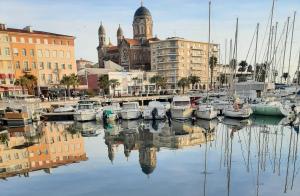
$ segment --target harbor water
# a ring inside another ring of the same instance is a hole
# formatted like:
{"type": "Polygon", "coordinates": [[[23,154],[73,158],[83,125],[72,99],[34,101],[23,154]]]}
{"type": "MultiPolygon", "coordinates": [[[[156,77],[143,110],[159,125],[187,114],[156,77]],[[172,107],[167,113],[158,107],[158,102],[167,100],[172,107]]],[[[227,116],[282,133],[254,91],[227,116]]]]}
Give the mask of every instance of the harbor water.
{"type": "Polygon", "coordinates": [[[104,125],[98,122],[77,123],[73,122],[42,122],[24,127],[10,128],[1,131],[0,146],[0,196],[9,196],[25,195],[38,196],[62,195],[67,196],[98,195],[113,196],[124,195],[137,196],[141,195],[148,196],[160,195],[169,196],[197,196],[201,195],[214,196],[230,195],[235,196],[242,195],[247,196],[268,195],[277,196],[281,195],[294,196],[299,195],[300,189],[299,185],[300,181],[299,173],[300,165],[298,158],[298,140],[299,126],[282,126],[280,118],[255,117],[251,119],[242,121],[230,119],[207,121],[202,120],[190,121],[173,121],[169,123],[165,121],[122,121],[104,125]]]}

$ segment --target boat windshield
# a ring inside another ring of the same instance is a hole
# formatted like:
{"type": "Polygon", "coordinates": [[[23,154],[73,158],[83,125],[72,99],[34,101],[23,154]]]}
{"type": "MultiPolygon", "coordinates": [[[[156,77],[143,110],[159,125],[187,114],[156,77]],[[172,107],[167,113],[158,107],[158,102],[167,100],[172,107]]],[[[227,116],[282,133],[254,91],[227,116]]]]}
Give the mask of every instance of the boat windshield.
{"type": "Polygon", "coordinates": [[[174,102],[174,105],[177,106],[185,106],[190,105],[190,102],[188,101],[178,101],[174,102]]]}
{"type": "Polygon", "coordinates": [[[123,107],[123,109],[136,109],[136,107],[137,109],[136,104],[124,104],[123,107]]]}
{"type": "Polygon", "coordinates": [[[92,109],[93,108],[92,105],[80,105],[79,104],[78,109],[82,110],[83,109],[92,109]]]}

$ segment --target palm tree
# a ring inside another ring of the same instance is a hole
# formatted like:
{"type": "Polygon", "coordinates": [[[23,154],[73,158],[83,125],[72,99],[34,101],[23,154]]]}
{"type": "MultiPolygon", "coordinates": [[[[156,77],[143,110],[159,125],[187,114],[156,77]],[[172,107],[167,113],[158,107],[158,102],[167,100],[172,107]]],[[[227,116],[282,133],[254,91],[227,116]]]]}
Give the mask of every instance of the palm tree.
{"type": "Polygon", "coordinates": [[[135,77],[131,79],[134,81],[134,96],[136,93],[137,82],[139,78],[138,77],[135,77]]]}
{"type": "Polygon", "coordinates": [[[79,80],[78,76],[76,74],[72,73],[70,76],[71,84],[72,82],[73,91],[77,90],[75,88],[80,85],[78,84],[80,83],[79,80]]]}
{"type": "Polygon", "coordinates": [[[61,80],[60,83],[62,85],[66,86],[68,97],[70,97],[70,86],[74,85],[73,84],[72,78],[69,76],[64,75],[61,80]]]}
{"type": "Polygon", "coordinates": [[[25,89],[28,82],[28,79],[27,78],[22,76],[23,77],[21,77],[18,79],[16,79],[14,84],[20,86],[21,86],[22,90],[22,93],[25,94],[25,89]]]}
{"type": "Polygon", "coordinates": [[[101,75],[98,80],[98,85],[101,90],[102,90],[103,94],[103,96],[108,93],[110,84],[109,85],[109,80],[108,75],[101,75]]]}
{"type": "Polygon", "coordinates": [[[34,90],[37,85],[37,80],[36,76],[29,74],[25,74],[25,75],[20,77],[20,78],[15,81],[15,85],[19,85],[22,87],[22,91],[23,95],[25,92],[25,88],[29,89],[28,90],[28,93],[33,95],[34,93],[35,95],[34,90]]]}
{"type": "Polygon", "coordinates": [[[195,84],[200,82],[200,77],[198,76],[194,76],[192,75],[188,77],[189,82],[192,84],[192,89],[194,89],[195,84]]]}
{"type": "Polygon", "coordinates": [[[183,92],[184,95],[185,92],[185,87],[188,87],[190,83],[191,82],[187,79],[189,78],[184,77],[182,78],[178,81],[178,86],[182,88],[183,92]]]}
{"type": "Polygon", "coordinates": [[[247,70],[247,72],[253,73],[254,71],[253,70],[253,66],[252,65],[248,65],[247,70]]]}
{"type": "Polygon", "coordinates": [[[289,73],[285,72],[284,74],[283,72],[282,79],[283,77],[286,82],[288,77],[289,77],[289,73]]]}
{"type": "Polygon", "coordinates": [[[213,84],[213,73],[214,69],[216,66],[218,60],[215,56],[211,56],[209,60],[209,64],[211,73],[211,77],[210,80],[211,78],[210,84],[211,82],[211,88],[213,84]]]}
{"type": "Polygon", "coordinates": [[[248,65],[249,64],[245,61],[241,61],[239,64],[240,68],[237,70],[241,72],[245,72],[248,65]]]}
{"type": "Polygon", "coordinates": [[[120,84],[117,79],[113,79],[109,80],[109,87],[110,85],[113,90],[113,96],[115,96],[115,88],[120,85],[120,84]]]}
{"type": "Polygon", "coordinates": [[[167,82],[166,78],[163,77],[159,75],[154,75],[154,76],[150,78],[150,82],[153,83],[155,83],[155,85],[156,90],[157,92],[159,87],[164,88],[166,87],[167,82]]]}

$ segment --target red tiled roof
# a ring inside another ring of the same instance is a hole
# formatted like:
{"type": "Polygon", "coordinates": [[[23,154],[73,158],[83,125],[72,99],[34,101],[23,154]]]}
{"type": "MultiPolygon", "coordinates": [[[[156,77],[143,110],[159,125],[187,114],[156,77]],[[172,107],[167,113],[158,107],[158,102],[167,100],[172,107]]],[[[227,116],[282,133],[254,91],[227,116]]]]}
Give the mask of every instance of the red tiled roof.
{"type": "Polygon", "coordinates": [[[141,44],[139,40],[135,39],[131,39],[125,38],[125,41],[130,45],[140,45],[141,44]]]}
{"type": "Polygon", "coordinates": [[[76,38],[74,36],[59,34],[47,32],[41,31],[35,31],[29,32],[28,30],[20,29],[10,28],[5,29],[7,30],[0,30],[1,31],[14,32],[21,33],[34,34],[47,35],[56,36],[60,36],[72,38],[76,38]]]}

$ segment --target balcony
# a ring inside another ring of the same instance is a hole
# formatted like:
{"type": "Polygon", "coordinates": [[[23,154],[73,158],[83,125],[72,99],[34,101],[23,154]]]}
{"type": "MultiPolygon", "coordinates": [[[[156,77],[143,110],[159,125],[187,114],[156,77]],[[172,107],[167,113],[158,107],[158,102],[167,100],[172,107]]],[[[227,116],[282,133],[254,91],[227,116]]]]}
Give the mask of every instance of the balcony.
{"type": "Polygon", "coordinates": [[[30,68],[24,68],[23,71],[25,73],[29,73],[33,70],[30,68]]]}
{"type": "Polygon", "coordinates": [[[53,73],[59,73],[60,69],[56,68],[54,70],[53,68],[53,73]]]}

